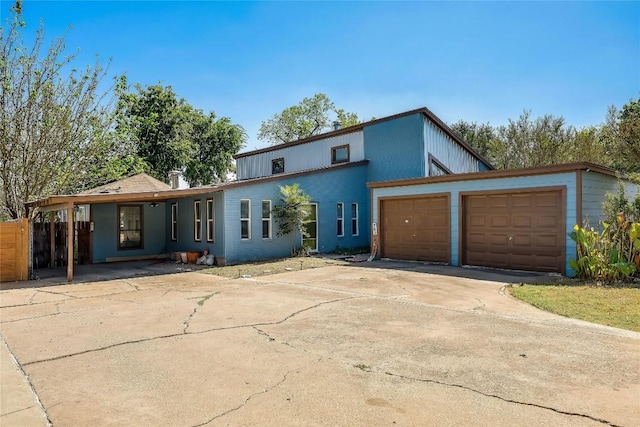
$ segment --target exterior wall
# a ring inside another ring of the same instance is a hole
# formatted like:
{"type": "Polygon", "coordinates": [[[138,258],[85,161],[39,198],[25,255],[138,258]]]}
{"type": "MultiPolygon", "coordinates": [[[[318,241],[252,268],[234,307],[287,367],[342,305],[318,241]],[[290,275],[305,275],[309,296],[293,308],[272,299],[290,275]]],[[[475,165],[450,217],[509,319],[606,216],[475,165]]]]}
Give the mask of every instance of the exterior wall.
{"type": "MultiPolygon", "coordinates": [[[[582,177],[582,220],[589,219],[589,224],[594,227],[598,227],[598,222],[603,219],[603,209],[602,205],[606,198],[606,193],[618,194],[619,189],[618,178],[594,172],[581,171],[582,177]]],[[[625,193],[628,199],[632,199],[639,191],[638,187],[629,181],[625,181],[625,193]]]]}
{"type": "Polygon", "coordinates": [[[490,169],[484,163],[480,161],[463,147],[446,134],[426,117],[424,117],[424,126],[425,156],[424,161],[426,166],[425,173],[427,177],[429,174],[429,153],[433,156],[453,173],[458,173],[477,172],[490,169]]]}
{"type": "Polygon", "coordinates": [[[224,226],[225,222],[224,201],[224,196],[222,192],[215,192],[217,193],[205,194],[191,197],[169,200],[165,205],[165,231],[167,247],[167,252],[181,252],[192,251],[203,252],[205,248],[209,250],[209,253],[217,257],[224,258],[224,226]],[[206,232],[206,203],[207,199],[214,199],[214,242],[208,242],[206,232]],[[195,241],[194,218],[194,200],[200,200],[200,207],[202,215],[201,220],[201,241],[195,241]],[[178,208],[177,218],[178,226],[177,241],[171,241],[171,205],[177,203],[178,208]]]}
{"type": "Polygon", "coordinates": [[[93,263],[100,263],[119,260],[118,258],[127,259],[144,258],[167,254],[165,227],[165,202],[154,208],[150,207],[149,203],[125,203],[132,205],[142,204],[143,208],[143,249],[118,250],[118,231],[117,204],[97,204],[91,205],[94,226],[93,237],[93,263]]]}
{"type": "MultiPolygon", "coordinates": [[[[576,173],[561,173],[556,174],[477,180],[473,180],[404,186],[372,189],[372,222],[379,223],[379,197],[385,197],[440,193],[450,193],[451,207],[451,255],[452,265],[459,265],[460,219],[459,196],[461,192],[520,189],[527,188],[536,188],[558,186],[566,186],[566,219],[565,230],[568,234],[576,222],[576,173]]],[[[565,235],[566,249],[565,271],[572,276],[573,272],[568,262],[569,258],[575,258],[576,248],[575,242],[565,235]]]]}
{"type": "Polygon", "coordinates": [[[349,145],[351,162],[364,161],[364,152],[363,131],[356,132],[293,146],[245,157],[237,158],[236,163],[238,180],[272,176],[272,159],[284,158],[285,169],[286,173],[322,168],[331,166],[331,148],[336,146],[349,145]]]}
{"type": "MultiPolygon", "coordinates": [[[[279,204],[280,193],[279,186],[299,183],[301,188],[318,204],[318,252],[332,252],[338,247],[343,248],[369,246],[369,192],[365,184],[367,165],[361,165],[352,167],[343,168],[294,177],[277,182],[273,181],[225,189],[224,203],[225,209],[225,251],[227,264],[253,260],[289,256],[291,248],[291,236],[276,237],[277,223],[273,222],[271,239],[262,239],[261,200],[272,200],[272,208],[279,204]],[[240,231],[240,199],[251,199],[251,238],[242,241],[240,231]],[[345,235],[337,238],[336,227],[336,205],[339,201],[345,203],[345,235]],[[359,236],[351,236],[350,207],[353,202],[358,203],[359,211],[359,236]]],[[[296,245],[300,246],[300,237],[296,235],[296,245]]]]}
{"type": "Polygon", "coordinates": [[[425,177],[425,162],[423,122],[424,115],[420,113],[407,116],[371,125],[364,128],[364,139],[365,155],[369,162],[367,177],[367,181],[371,182],[421,177],[425,177]]]}

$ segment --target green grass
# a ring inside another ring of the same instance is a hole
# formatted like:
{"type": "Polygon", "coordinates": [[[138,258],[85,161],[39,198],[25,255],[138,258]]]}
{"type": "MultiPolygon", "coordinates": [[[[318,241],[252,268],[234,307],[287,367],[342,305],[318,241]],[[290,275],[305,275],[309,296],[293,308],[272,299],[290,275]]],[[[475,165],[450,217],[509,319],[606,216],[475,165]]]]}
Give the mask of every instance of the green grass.
{"type": "Polygon", "coordinates": [[[568,286],[564,285],[522,285],[509,288],[511,295],[536,307],[560,315],[623,329],[640,332],[640,288],[611,288],[599,286],[577,285],[568,286]]]}
{"type": "Polygon", "coordinates": [[[274,260],[269,260],[221,267],[217,267],[203,270],[201,272],[232,278],[236,278],[244,276],[254,277],[282,273],[290,271],[297,271],[307,269],[324,267],[330,265],[347,265],[348,263],[344,261],[317,257],[296,257],[274,260]]]}

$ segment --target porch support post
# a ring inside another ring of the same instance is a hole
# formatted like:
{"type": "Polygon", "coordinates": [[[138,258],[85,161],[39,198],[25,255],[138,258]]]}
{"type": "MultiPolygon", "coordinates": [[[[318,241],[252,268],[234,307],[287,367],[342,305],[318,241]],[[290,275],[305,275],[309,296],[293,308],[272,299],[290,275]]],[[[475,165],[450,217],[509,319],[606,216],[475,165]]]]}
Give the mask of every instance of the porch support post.
{"type": "Polygon", "coordinates": [[[54,269],[55,265],[55,217],[56,211],[50,211],[49,216],[50,224],[49,222],[50,238],[50,268],[54,269]]]}
{"type": "Polygon", "coordinates": [[[73,274],[74,252],[74,206],[73,202],[68,205],[67,210],[67,230],[68,234],[67,247],[67,259],[68,263],[67,270],[67,278],[70,283],[73,279],[73,274]]]}

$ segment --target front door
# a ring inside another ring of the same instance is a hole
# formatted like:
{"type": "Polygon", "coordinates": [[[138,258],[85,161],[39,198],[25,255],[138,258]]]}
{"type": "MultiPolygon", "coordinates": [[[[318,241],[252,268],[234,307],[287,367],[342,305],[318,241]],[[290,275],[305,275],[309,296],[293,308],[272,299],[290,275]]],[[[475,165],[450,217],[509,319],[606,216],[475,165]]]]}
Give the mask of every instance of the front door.
{"type": "Polygon", "coordinates": [[[303,236],[302,241],[303,246],[307,247],[310,252],[318,252],[318,229],[317,212],[318,208],[316,203],[310,203],[308,207],[309,213],[307,221],[304,226],[304,229],[308,236],[303,236]]]}

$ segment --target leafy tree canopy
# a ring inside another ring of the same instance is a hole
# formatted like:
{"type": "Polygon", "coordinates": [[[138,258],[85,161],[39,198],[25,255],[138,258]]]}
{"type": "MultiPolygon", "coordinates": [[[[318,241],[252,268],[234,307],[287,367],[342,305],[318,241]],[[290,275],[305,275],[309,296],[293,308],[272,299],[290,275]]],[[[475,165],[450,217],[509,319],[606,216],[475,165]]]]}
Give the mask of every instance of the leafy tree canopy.
{"type": "Polygon", "coordinates": [[[178,170],[183,172],[187,181],[192,185],[202,185],[225,180],[227,173],[233,168],[232,156],[240,150],[246,141],[246,133],[242,127],[232,123],[229,118],[217,118],[214,112],[206,114],[201,110],[194,108],[182,98],[178,98],[171,86],[151,85],[143,87],[137,83],[134,92],[128,93],[124,90],[119,90],[117,129],[121,138],[129,138],[134,141],[138,156],[145,162],[147,171],[158,179],[167,182],[169,171],[178,170]]]}
{"type": "Polygon", "coordinates": [[[603,124],[579,129],[567,124],[564,118],[548,114],[535,118],[526,110],[516,119],[509,119],[507,125],[494,127],[488,124],[469,123],[461,120],[451,125],[452,131],[470,145],[499,169],[507,169],[586,161],[604,165],[625,172],[640,172],[640,99],[636,100],[631,99],[620,112],[614,106],[610,107],[603,124]]]}
{"type": "Polygon", "coordinates": [[[275,145],[309,137],[330,130],[334,121],[339,122],[342,128],[360,123],[357,114],[346,112],[342,109],[337,109],[334,104],[325,94],[319,93],[310,98],[304,98],[299,104],[286,108],[280,113],[276,114],[271,118],[261,123],[257,138],[275,145]]]}

